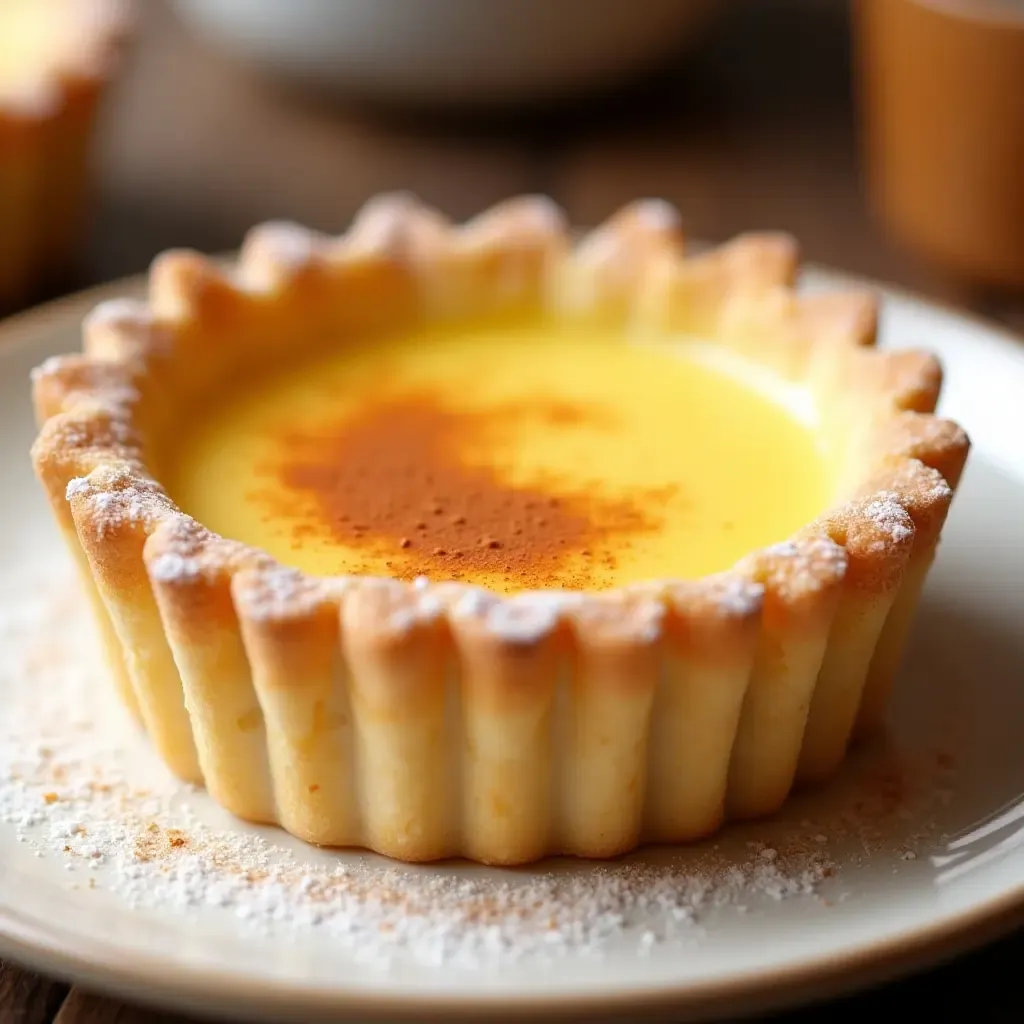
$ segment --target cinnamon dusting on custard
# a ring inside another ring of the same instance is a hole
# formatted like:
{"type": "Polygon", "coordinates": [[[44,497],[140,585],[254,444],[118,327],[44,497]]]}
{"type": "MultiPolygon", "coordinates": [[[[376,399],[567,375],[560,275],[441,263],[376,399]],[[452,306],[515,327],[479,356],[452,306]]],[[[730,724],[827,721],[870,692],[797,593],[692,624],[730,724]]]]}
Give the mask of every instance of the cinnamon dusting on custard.
{"type": "Polygon", "coordinates": [[[292,528],[295,542],[328,530],[337,540],[386,557],[391,575],[409,580],[418,576],[458,579],[480,575],[503,575],[513,587],[528,589],[554,586],[586,588],[598,585],[597,571],[616,568],[606,542],[614,536],[618,548],[628,545],[628,535],[654,530],[661,523],[654,511],[669,497],[664,489],[618,498],[564,487],[554,478],[527,483],[514,479],[514,466],[503,467],[493,453],[529,418],[551,430],[598,429],[611,425],[611,413],[597,406],[541,398],[479,410],[450,408],[427,390],[382,398],[335,422],[295,428],[280,437],[279,457],[266,468],[274,484],[252,495],[273,515],[286,503],[292,517],[297,493],[310,499],[309,512],[292,528]],[[474,451],[483,449],[492,457],[474,459],[474,451]]]}

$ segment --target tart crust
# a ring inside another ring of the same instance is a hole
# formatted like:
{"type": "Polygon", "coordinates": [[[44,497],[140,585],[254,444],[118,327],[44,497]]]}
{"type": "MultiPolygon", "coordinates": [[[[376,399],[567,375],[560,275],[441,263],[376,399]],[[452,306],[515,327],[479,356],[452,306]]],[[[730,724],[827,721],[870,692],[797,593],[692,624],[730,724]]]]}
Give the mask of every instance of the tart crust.
{"type": "MultiPolygon", "coordinates": [[[[132,27],[130,0],[66,0],[54,6],[53,51],[40,60],[40,65],[11,88],[0,87],[0,310],[14,308],[42,284],[56,279],[67,270],[79,239],[87,205],[89,155],[97,112],[104,92],[117,67],[119,55],[132,27]]],[[[5,22],[0,10],[0,33],[5,22]]]]}
{"type": "Polygon", "coordinates": [[[487,864],[522,864],[552,853],[609,858],[647,841],[678,842],[709,835],[726,820],[772,814],[797,783],[827,778],[838,768],[853,737],[879,729],[908,628],[970,445],[959,426],[934,415],[942,374],[931,354],[876,350],[877,300],[863,290],[810,296],[796,292],[797,247],[787,235],[746,234],[710,252],[686,256],[677,215],[661,201],[638,201],[578,240],[548,199],[521,196],[456,227],[404,194],[371,200],[340,239],[277,222],[254,229],[227,270],[193,251],[164,252],[152,266],[148,301],[111,301],[96,308],[84,324],[84,353],[48,359],[33,375],[39,431],[32,459],[68,544],[78,559],[119,691],[175,774],[206,787],[225,808],[250,821],[275,822],[311,843],[368,848],[410,862],[461,855],[487,864]],[[420,318],[459,317],[537,307],[557,316],[652,324],[719,342],[811,390],[837,458],[837,505],[789,541],[749,555],[727,572],[693,582],[657,581],[602,593],[528,592],[506,597],[462,583],[303,576],[256,550],[214,534],[176,508],[152,471],[182,411],[215,395],[227,377],[282,361],[315,337],[346,338],[420,318]]]}

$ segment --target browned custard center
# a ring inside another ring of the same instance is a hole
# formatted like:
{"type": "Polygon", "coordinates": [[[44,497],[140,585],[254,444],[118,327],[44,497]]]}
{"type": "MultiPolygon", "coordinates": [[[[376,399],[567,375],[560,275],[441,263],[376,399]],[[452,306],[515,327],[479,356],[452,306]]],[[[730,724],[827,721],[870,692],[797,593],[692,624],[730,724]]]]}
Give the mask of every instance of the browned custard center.
{"type": "MultiPolygon", "coordinates": [[[[267,473],[279,486],[260,489],[252,496],[279,515],[293,508],[296,491],[313,499],[305,517],[292,523],[296,538],[331,535],[342,543],[384,557],[386,568],[403,577],[441,574],[448,579],[497,573],[514,577],[521,587],[568,586],[583,588],[596,584],[593,566],[615,570],[614,538],[628,546],[630,535],[659,528],[663,518],[657,511],[679,487],[669,484],[615,497],[601,494],[598,480],[591,492],[553,472],[528,484],[515,482],[513,466],[502,466],[501,452],[513,447],[517,433],[529,427],[569,433],[614,431],[616,416],[599,405],[542,398],[494,405],[484,410],[454,409],[436,394],[424,389],[368,404],[353,415],[327,424],[287,431],[276,459],[267,463],[267,473]]],[[[366,563],[355,570],[370,571],[375,567],[366,563]]]]}

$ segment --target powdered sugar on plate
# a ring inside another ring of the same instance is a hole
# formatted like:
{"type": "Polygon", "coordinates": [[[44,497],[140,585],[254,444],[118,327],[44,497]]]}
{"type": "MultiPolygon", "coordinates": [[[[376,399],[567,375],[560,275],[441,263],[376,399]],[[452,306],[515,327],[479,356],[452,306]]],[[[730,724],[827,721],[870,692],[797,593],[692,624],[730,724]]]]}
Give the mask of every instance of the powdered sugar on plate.
{"type": "Polygon", "coordinates": [[[567,955],[599,955],[612,944],[644,955],[662,943],[699,941],[721,915],[757,911],[758,905],[788,898],[824,904],[844,899],[843,871],[862,857],[889,857],[895,869],[908,865],[931,836],[929,809],[949,797],[954,765],[940,760],[912,769],[877,754],[837,784],[836,810],[813,819],[798,817],[732,829],[711,841],[681,850],[659,850],[600,865],[557,859],[527,870],[505,871],[465,865],[406,866],[370,854],[312,850],[275,829],[244,826],[216,809],[204,793],[171,780],[109,697],[83,601],[62,562],[57,568],[40,567],[29,577],[7,574],[0,587],[0,823],[37,857],[61,865],[69,887],[98,890],[125,906],[167,915],[189,915],[199,908],[222,916],[227,927],[285,939],[315,934],[350,957],[384,968],[401,959],[473,969],[526,959],[554,961],[567,955]]]}

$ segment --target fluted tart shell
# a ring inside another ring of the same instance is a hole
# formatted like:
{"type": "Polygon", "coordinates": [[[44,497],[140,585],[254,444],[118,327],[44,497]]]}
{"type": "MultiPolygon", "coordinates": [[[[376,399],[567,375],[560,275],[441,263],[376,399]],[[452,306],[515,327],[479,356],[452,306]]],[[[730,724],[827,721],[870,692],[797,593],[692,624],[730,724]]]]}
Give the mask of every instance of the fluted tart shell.
{"type": "Polygon", "coordinates": [[[87,588],[119,693],[169,767],[244,820],[275,823],[312,844],[363,847],[409,862],[459,856],[490,864],[523,864],[554,853],[609,858],[649,841],[678,843],[710,835],[726,821],[776,812],[797,783],[826,779],[838,769],[853,738],[879,729],[905,639],[969,449],[964,431],[936,414],[941,368],[930,353],[876,349],[877,303],[868,291],[798,294],[796,245],[787,235],[749,233],[711,251],[688,256],[675,212],[659,201],[637,201],[589,234],[577,238],[554,205],[538,196],[512,199],[457,227],[407,196],[382,196],[366,205],[343,237],[325,237],[284,222],[254,228],[229,268],[189,251],[165,252],[151,266],[148,300],[104,302],[86,318],[82,353],[49,359],[33,375],[39,429],[32,461],[87,588]],[[303,576],[253,548],[217,535],[176,507],[152,470],[154,453],[173,440],[179,410],[217,395],[238,374],[279,364],[319,337],[344,338],[413,319],[472,316],[540,307],[548,316],[642,325],[721,344],[811,393],[836,460],[836,505],[785,543],[750,553],[728,571],[695,581],[657,580],[598,593],[533,590],[506,596],[456,582],[303,576]]]}

